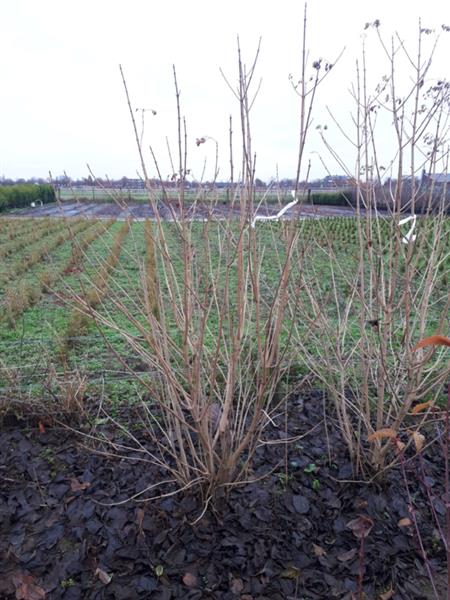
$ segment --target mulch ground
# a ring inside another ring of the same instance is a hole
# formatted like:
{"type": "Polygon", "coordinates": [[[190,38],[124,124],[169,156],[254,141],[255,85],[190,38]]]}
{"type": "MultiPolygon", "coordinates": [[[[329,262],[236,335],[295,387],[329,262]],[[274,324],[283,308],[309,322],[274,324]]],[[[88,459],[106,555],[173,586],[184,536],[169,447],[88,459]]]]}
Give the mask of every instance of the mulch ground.
{"type": "MultiPolygon", "coordinates": [[[[408,600],[434,598],[413,526],[399,524],[400,520],[412,517],[400,471],[392,469],[381,483],[352,482],[352,467],[338,433],[329,420],[325,432],[322,393],[310,392],[289,400],[288,436],[307,435],[288,448],[288,476],[285,471],[285,446],[281,439],[286,435],[284,414],[275,419],[255,455],[252,478],[268,473],[266,478],[234,488],[196,523],[204,508],[200,496],[191,492],[144,503],[131,501],[113,506],[103,505],[126,499],[165,477],[157,467],[135,460],[137,453],[130,450],[127,458],[107,457],[85,448],[85,439],[63,428],[43,426],[8,418],[0,435],[0,598],[21,600],[60,599],[224,599],[256,600],[357,598],[359,571],[363,562],[365,599],[408,600]],[[364,543],[364,557],[362,562],[357,526],[370,529],[364,543]]],[[[407,463],[416,516],[440,595],[444,599],[445,555],[430,509],[430,497],[437,517],[443,523],[444,507],[442,500],[443,463],[437,443],[425,451],[425,478],[415,459],[407,463]]],[[[105,431],[112,441],[123,441],[123,434],[104,425],[105,431]]]]}

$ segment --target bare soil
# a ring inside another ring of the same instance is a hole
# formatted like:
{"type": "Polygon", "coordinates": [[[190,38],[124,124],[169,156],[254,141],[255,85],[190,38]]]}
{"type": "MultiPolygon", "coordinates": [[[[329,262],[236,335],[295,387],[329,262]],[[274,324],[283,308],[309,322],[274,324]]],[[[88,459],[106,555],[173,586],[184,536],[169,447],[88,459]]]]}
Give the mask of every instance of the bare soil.
{"type": "MultiPolygon", "coordinates": [[[[150,205],[141,203],[122,205],[112,203],[64,202],[63,203],[19,210],[8,216],[21,217],[86,217],[106,219],[113,218],[124,219],[132,217],[136,219],[155,219],[155,213],[150,205]]],[[[298,205],[284,213],[283,218],[312,218],[346,216],[354,216],[355,212],[353,208],[349,207],[298,205]]],[[[231,207],[227,204],[217,204],[213,206],[198,203],[187,208],[187,214],[189,218],[201,220],[207,218],[224,219],[237,217],[240,209],[231,207]]],[[[170,220],[180,215],[179,207],[176,200],[172,200],[167,203],[159,202],[158,207],[159,216],[163,219],[170,220]]],[[[259,215],[273,215],[280,211],[279,207],[271,205],[266,207],[262,206],[257,210],[259,215]]]]}

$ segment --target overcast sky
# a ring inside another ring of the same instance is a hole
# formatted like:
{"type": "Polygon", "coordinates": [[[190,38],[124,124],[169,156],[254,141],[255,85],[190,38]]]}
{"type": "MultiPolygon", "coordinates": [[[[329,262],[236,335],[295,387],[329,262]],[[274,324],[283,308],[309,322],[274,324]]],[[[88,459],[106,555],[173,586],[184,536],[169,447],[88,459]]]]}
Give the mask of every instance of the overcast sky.
{"type": "MultiPolygon", "coordinates": [[[[240,36],[243,54],[248,63],[252,61],[260,35],[263,41],[255,78],[262,78],[262,86],[252,111],[254,146],[257,157],[257,176],[264,179],[295,176],[299,121],[298,101],[288,77],[299,78],[303,1],[229,0],[17,0],[1,0],[0,5],[0,176],[15,178],[67,174],[75,178],[88,176],[87,162],[98,177],[135,177],[140,168],[118,65],[123,64],[134,108],[153,108],[157,114],[145,113],[144,144],[154,146],[164,178],[171,172],[165,138],[176,156],[176,108],[171,65],[176,64],[183,113],[186,117],[188,133],[188,165],[196,179],[212,179],[216,139],[219,149],[220,179],[229,179],[228,136],[229,115],[233,114],[237,153],[238,107],[220,72],[220,67],[232,83],[236,81],[236,35],[240,36]],[[194,140],[200,137],[212,138],[198,148],[194,140]]],[[[331,141],[339,146],[351,168],[352,157],[325,110],[328,105],[344,122],[353,108],[348,90],[354,76],[356,59],[361,46],[364,24],[379,18],[384,36],[397,30],[415,53],[419,16],[423,26],[440,29],[442,23],[450,24],[450,2],[443,0],[377,0],[310,0],[308,6],[308,41],[310,63],[320,57],[333,63],[345,45],[344,55],[321,87],[313,124],[327,124],[331,141]]],[[[331,173],[343,172],[329,157],[314,128],[307,150],[307,158],[312,158],[312,178],[326,174],[320,156],[331,173]]],[[[445,35],[435,61],[435,77],[448,77],[449,34],[445,35]]],[[[381,51],[376,50],[374,31],[369,30],[367,42],[375,70],[380,76],[386,70],[381,51]]],[[[149,158],[149,173],[156,174],[149,158]]]]}

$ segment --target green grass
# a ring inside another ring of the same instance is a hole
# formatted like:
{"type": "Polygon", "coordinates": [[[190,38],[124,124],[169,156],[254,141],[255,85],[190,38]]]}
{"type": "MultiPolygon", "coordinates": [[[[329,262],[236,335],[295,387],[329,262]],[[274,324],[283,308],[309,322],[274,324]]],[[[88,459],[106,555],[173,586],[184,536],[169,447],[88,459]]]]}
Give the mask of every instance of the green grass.
{"type": "MultiPolygon", "coordinates": [[[[44,291],[36,304],[21,314],[14,328],[0,322],[0,355],[9,371],[9,381],[4,370],[0,370],[0,396],[11,392],[11,374],[15,376],[14,384],[22,394],[38,398],[45,395],[46,382],[53,369],[58,373],[78,371],[86,380],[88,393],[94,395],[102,393],[115,402],[135,398],[142,392],[117,359],[112,355],[95,325],[91,323],[73,340],[63,362],[59,351],[61,340],[66,333],[71,313],[63,299],[90,286],[101,263],[107,259],[115,235],[123,223],[116,222],[102,233],[88,248],[79,271],[64,273],[63,268],[71,256],[71,242],[67,241],[52,250],[45,259],[10,281],[8,285],[36,282],[43,270],[51,268],[59,274],[50,291],[44,291]]],[[[346,218],[299,221],[295,226],[299,228],[299,240],[293,260],[293,286],[300,271],[328,308],[330,319],[334,318],[334,292],[330,283],[331,268],[327,253],[330,242],[343,271],[335,276],[339,300],[344,305],[348,291],[348,281],[355,277],[358,254],[356,221],[346,218]]],[[[134,333],[124,317],[113,305],[114,295],[120,296],[131,309],[134,302],[142,307],[142,292],[140,274],[145,262],[144,222],[135,222],[122,244],[118,267],[113,268],[108,281],[109,290],[105,297],[101,310],[110,315],[117,325],[134,333]]],[[[263,258],[259,280],[263,314],[267,314],[267,304],[273,296],[284,255],[284,233],[289,223],[258,223],[257,239],[263,258]]],[[[204,223],[191,223],[191,242],[196,250],[195,278],[201,290],[209,261],[224,274],[225,260],[220,263],[219,247],[224,244],[224,228],[220,223],[210,223],[206,231],[204,223]]],[[[59,221],[39,226],[34,219],[16,220],[0,219],[0,248],[38,232],[38,239],[30,243],[34,248],[65,226],[59,221]]],[[[432,334],[442,309],[442,299],[448,291],[448,276],[450,269],[450,220],[446,219],[446,260],[438,274],[437,301],[430,314],[429,329],[432,334]]],[[[164,225],[177,277],[181,281],[183,268],[181,239],[173,222],[164,225]]],[[[121,356],[139,370],[146,368],[137,361],[130,348],[117,332],[103,329],[102,333],[121,356]]],[[[17,252],[6,260],[2,268],[2,281],[16,262],[23,260],[27,247],[18,247],[17,252]]],[[[353,343],[358,337],[360,328],[356,312],[350,316],[348,343],[353,343]]],[[[210,330],[205,343],[213,345],[217,330],[217,315],[213,314],[209,323],[210,330]]],[[[305,371],[301,356],[294,357],[298,374],[305,371]]],[[[383,243],[387,245],[388,223],[382,225],[383,243]]],[[[298,330],[308,335],[308,324],[297,322],[298,330]]],[[[230,286],[232,295],[237,283],[233,268],[230,286]]],[[[172,321],[172,336],[178,343],[180,335],[172,321]]],[[[379,249],[381,260],[389,261],[382,245],[379,249]]],[[[300,297],[306,304],[307,296],[304,289],[300,297]]],[[[284,339],[288,336],[289,324],[288,320],[284,339]]],[[[424,220],[419,227],[428,227],[424,220]]]]}

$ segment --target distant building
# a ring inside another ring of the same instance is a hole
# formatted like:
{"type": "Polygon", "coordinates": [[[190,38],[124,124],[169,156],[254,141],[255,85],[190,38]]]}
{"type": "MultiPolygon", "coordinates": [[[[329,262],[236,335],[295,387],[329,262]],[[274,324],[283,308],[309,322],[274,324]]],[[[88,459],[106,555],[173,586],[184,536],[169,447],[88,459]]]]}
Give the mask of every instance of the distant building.
{"type": "Polygon", "coordinates": [[[450,186],[450,173],[442,173],[428,174],[423,170],[422,177],[422,184],[428,186],[434,185],[435,186],[442,187],[446,185],[450,186]]]}
{"type": "Polygon", "coordinates": [[[431,209],[443,209],[445,212],[450,213],[450,173],[435,173],[429,174],[423,171],[420,184],[418,200],[416,203],[418,209],[424,211],[431,209]]]}

